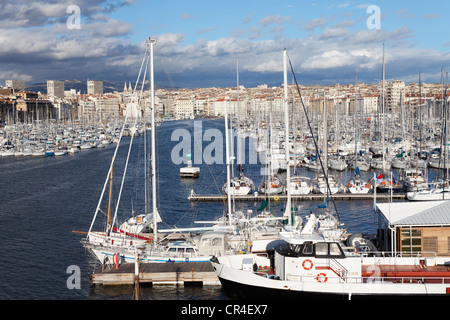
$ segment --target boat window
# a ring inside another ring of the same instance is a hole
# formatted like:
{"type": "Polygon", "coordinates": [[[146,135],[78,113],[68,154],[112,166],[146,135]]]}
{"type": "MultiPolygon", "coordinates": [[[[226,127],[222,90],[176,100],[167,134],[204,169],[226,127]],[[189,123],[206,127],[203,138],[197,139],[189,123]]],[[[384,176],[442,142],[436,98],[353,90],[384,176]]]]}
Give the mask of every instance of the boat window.
{"type": "Polygon", "coordinates": [[[194,253],[194,251],[195,253],[194,248],[186,248],[186,252],[189,253],[194,253]]]}
{"type": "Polygon", "coordinates": [[[316,255],[320,256],[321,255],[328,255],[328,244],[326,243],[316,243],[315,247],[316,251],[316,255]]]}
{"type": "Polygon", "coordinates": [[[340,249],[338,244],[336,243],[330,243],[330,255],[333,256],[337,256],[341,255],[340,249]]]}
{"type": "Polygon", "coordinates": [[[306,243],[303,248],[302,253],[305,254],[312,254],[313,252],[313,247],[312,243],[306,243]]]}
{"type": "Polygon", "coordinates": [[[168,252],[176,252],[177,250],[177,248],[170,248],[169,247],[168,252]]]}

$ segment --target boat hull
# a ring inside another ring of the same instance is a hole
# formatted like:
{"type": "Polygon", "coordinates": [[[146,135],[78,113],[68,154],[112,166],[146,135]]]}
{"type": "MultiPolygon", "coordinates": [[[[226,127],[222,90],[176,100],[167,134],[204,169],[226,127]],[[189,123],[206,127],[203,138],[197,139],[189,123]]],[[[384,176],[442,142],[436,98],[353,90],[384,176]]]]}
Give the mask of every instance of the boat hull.
{"type": "Polygon", "coordinates": [[[212,261],[213,267],[217,275],[226,294],[232,299],[266,299],[275,300],[298,299],[338,299],[342,300],[357,299],[399,299],[450,298],[450,294],[446,293],[447,288],[450,284],[432,284],[420,283],[402,284],[400,289],[395,283],[390,284],[386,283],[381,285],[375,282],[371,283],[333,283],[279,280],[261,276],[248,271],[240,270],[212,261]]]}

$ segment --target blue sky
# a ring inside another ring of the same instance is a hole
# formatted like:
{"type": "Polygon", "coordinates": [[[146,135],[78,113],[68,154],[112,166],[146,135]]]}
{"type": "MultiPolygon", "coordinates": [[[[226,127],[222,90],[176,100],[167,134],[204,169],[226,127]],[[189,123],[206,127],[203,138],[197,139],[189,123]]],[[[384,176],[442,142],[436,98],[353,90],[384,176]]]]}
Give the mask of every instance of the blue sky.
{"type": "Polygon", "coordinates": [[[155,82],[164,86],[187,87],[233,86],[236,80],[236,62],[238,58],[241,84],[250,87],[260,84],[279,85],[282,81],[282,48],[287,49],[299,81],[304,84],[328,84],[353,82],[357,73],[360,80],[370,83],[380,81],[381,71],[382,43],[386,44],[386,78],[408,82],[417,81],[420,72],[425,82],[440,82],[440,71],[449,67],[450,32],[448,28],[450,2],[446,1],[310,1],[289,0],[275,1],[195,1],[101,0],[54,0],[20,1],[4,0],[0,4],[0,45],[7,49],[0,53],[0,80],[20,77],[28,83],[42,82],[48,79],[91,79],[119,81],[133,81],[137,76],[146,38],[152,36],[158,40],[155,50],[155,82]],[[65,9],[73,3],[81,9],[81,29],[67,29],[66,22],[69,16],[65,9]],[[372,13],[366,13],[367,5],[376,5],[380,10],[380,29],[369,29],[366,24],[372,13]]]}

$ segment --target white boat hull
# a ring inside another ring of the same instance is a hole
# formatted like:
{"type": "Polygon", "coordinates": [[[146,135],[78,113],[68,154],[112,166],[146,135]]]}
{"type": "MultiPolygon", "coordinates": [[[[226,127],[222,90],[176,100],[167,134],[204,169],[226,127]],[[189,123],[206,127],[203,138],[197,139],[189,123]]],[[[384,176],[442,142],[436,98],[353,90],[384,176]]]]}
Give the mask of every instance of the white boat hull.
{"type": "MultiPolygon", "coordinates": [[[[321,272],[312,268],[311,276],[287,276],[287,279],[281,280],[276,277],[265,276],[259,275],[248,268],[246,269],[236,267],[236,263],[230,262],[229,257],[225,256],[212,259],[212,265],[225,291],[230,298],[237,299],[267,299],[268,296],[273,300],[305,297],[308,298],[317,298],[321,297],[342,299],[365,298],[373,299],[375,297],[402,297],[410,299],[414,297],[428,297],[445,296],[447,288],[449,284],[441,283],[424,283],[420,282],[412,283],[396,283],[387,281],[381,282],[374,280],[365,282],[361,281],[351,281],[348,277],[346,280],[340,279],[336,279],[326,275],[327,271],[321,272]]],[[[252,259],[252,255],[242,255],[241,259],[252,259]]]]}

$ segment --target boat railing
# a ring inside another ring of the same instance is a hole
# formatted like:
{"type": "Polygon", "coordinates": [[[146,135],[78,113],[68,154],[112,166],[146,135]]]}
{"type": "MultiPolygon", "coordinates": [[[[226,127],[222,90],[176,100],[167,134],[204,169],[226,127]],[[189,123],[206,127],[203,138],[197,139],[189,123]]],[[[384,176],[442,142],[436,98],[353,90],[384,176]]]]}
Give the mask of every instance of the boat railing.
{"type": "Polygon", "coordinates": [[[394,284],[450,284],[450,277],[422,277],[402,276],[398,277],[394,276],[380,276],[376,273],[373,275],[366,277],[331,277],[327,277],[324,273],[322,278],[320,278],[319,275],[308,275],[290,274],[286,274],[285,280],[289,281],[302,282],[316,282],[347,283],[361,283],[377,285],[394,284]]]}
{"type": "Polygon", "coordinates": [[[395,283],[396,284],[450,284],[450,277],[411,277],[407,276],[401,277],[390,276],[386,277],[376,276],[370,276],[368,277],[359,278],[359,281],[363,283],[373,283],[374,285],[379,284],[395,283]]]}
{"type": "Polygon", "coordinates": [[[348,270],[340,263],[335,259],[330,259],[329,264],[331,270],[339,276],[342,280],[346,281],[348,273],[348,270]]]}

